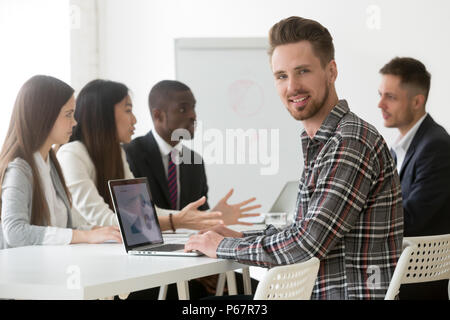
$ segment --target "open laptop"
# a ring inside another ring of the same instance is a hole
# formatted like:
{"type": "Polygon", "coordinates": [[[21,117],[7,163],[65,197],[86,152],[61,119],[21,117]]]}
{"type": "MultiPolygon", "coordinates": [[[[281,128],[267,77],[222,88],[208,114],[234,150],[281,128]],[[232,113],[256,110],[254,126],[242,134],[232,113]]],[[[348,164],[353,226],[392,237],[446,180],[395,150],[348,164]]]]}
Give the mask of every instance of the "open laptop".
{"type": "Polygon", "coordinates": [[[178,243],[163,244],[164,242],[155,208],[150,196],[150,191],[147,178],[136,178],[132,179],[110,180],[108,184],[114,208],[118,218],[122,239],[127,253],[133,255],[154,255],[187,256],[198,256],[203,254],[197,251],[191,252],[184,252],[184,244],[178,243]]]}
{"type": "Polygon", "coordinates": [[[290,213],[295,210],[297,195],[298,195],[299,181],[295,180],[296,181],[288,181],[284,186],[271,208],[269,212],[283,212],[290,213]]]}
{"type": "MultiPolygon", "coordinates": [[[[288,217],[294,213],[295,213],[296,203],[298,192],[299,184],[299,180],[289,181],[285,184],[268,212],[269,213],[263,213],[259,216],[255,217],[241,218],[240,221],[245,222],[256,224],[261,224],[265,222],[268,217],[276,214],[285,213],[288,217]]],[[[247,230],[253,230],[253,226],[249,226],[247,230]]],[[[239,230],[242,231],[246,229],[241,226],[239,230]]],[[[273,220],[274,216],[270,219],[273,220]]],[[[269,223],[275,223],[274,221],[269,223]]]]}

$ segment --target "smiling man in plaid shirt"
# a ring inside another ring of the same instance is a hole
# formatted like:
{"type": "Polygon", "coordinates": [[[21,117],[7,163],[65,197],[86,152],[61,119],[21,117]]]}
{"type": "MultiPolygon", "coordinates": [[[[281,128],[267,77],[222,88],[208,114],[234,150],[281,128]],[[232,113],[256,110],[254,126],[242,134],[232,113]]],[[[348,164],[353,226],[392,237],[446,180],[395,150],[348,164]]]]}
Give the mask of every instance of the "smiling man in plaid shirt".
{"type": "Polygon", "coordinates": [[[281,230],[269,225],[264,231],[240,233],[221,225],[191,237],[184,250],[199,250],[211,257],[233,259],[243,263],[268,267],[302,262],[316,256],[320,261],[320,268],[311,299],[383,299],[402,249],[403,227],[403,216],[400,183],[391,154],[383,138],[374,127],[361,119],[351,112],[345,100],[339,100],[334,85],[337,75],[332,38],[327,29],[315,21],[291,16],[274,25],[269,34],[271,63],[278,94],[293,118],[302,122],[305,129],[301,136],[304,159],[304,169],[299,185],[297,205],[297,216],[292,224],[281,230]]]}

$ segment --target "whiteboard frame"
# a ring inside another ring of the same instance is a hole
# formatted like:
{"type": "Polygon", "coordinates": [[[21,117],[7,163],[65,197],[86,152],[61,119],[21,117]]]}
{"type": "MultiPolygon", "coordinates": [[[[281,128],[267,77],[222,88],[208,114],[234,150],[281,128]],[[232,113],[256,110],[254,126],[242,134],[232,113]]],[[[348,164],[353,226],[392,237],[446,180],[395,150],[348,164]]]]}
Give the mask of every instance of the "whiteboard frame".
{"type": "Polygon", "coordinates": [[[185,50],[209,50],[214,49],[221,50],[228,49],[232,50],[241,49],[252,49],[259,50],[264,49],[267,51],[269,47],[268,38],[260,37],[231,38],[230,38],[222,37],[224,38],[175,38],[175,75],[176,79],[179,79],[179,55],[180,51],[185,50]]]}

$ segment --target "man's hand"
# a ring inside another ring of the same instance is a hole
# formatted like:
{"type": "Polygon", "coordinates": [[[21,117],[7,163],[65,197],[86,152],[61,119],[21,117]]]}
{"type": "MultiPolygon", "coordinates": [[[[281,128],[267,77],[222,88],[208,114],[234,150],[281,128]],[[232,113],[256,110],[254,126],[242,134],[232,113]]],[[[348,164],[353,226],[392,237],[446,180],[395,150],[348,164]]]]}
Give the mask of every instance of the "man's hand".
{"type": "Polygon", "coordinates": [[[228,199],[232,196],[233,190],[232,188],[217,204],[211,211],[218,211],[222,212],[222,219],[226,225],[240,224],[243,225],[253,225],[252,223],[244,222],[239,221],[240,218],[260,216],[260,213],[243,214],[244,213],[261,207],[261,205],[256,205],[247,207],[243,207],[252,202],[256,200],[254,197],[240,203],[235,204],[231,205],[227,203],[228,199]]]}
{"type": "Polygon", "coordinates": [[[185,245],[185,252],[196,250],[202,252],[206,255],[213,258],[217,258],[216,252],[219,245],[222,240],[226,237],[230,237],[239,238],[243,237],[243,233],[232,230],[228,228],[223,224],[219,224],[209,229],[202,230],[196,235],[191,236],[185,245]]]}
{"type": "Polygon", "coordinates": [[[209,257],[213,258],[217,258],[216,251],[220,243],[224,238],[224,237],[215,232],[211,231],[207,231],[206,233],[194,235],[189,238],[185,245],[184,251],[187,252],[194,250],[200,251],[209,257]]]}
{"type": "Polygon", "coordinates": [[[204,204],[206,200],[204,196],[196,201],[192,202],[187,205],[178,213],[173,215],[173,222],[175,228],[183,228],[196,230],[200,230],[212,227],[218,224],[224,223],[221,212],[214,210],[209,212],[203,211],[198,210],[198,207],[204,204]]]}

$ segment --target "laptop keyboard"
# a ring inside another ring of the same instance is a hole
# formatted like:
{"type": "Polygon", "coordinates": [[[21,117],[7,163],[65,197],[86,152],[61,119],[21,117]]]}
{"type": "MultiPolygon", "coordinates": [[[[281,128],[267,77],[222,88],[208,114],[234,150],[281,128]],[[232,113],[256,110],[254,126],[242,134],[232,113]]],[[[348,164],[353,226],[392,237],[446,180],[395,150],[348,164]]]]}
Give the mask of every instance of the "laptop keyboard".
{"type": "Polygon", "coordinates": [[[187,239],[183,238],[164,238],[164,244],[182,244],[184,245],[187,241],[187,239]]]}
{"type": "Polygon", "coordinates": [[[180,250],[184,249],[184,244],[163,244],[165,245],[158,246],[143,250],[141,251],[163,251],[168,252],[173,251],[180,250]]]}

